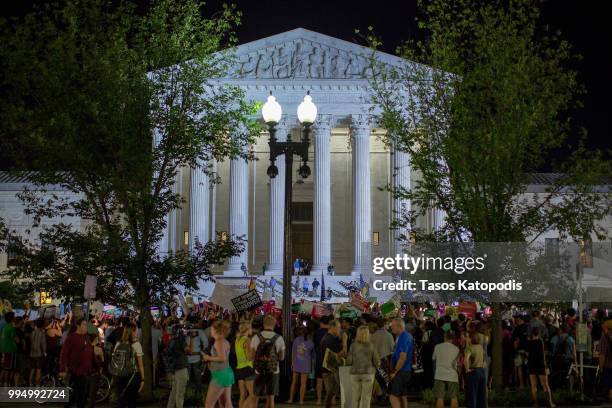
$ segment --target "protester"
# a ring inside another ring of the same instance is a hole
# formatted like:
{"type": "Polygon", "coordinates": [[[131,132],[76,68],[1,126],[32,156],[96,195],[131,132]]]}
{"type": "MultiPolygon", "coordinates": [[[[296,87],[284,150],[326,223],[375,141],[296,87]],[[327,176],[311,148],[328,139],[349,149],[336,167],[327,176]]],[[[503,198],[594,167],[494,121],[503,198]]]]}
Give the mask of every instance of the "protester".
{"type": "MultiPolygon", "coordinates": [[[[547,396],[549,408],[554,406],[552,399],[552,394],[548,382],[548,370],[545,355],[545,349],[543,340],[540,337],[540,327],[536,326],[531,328],[531,335],[527,345],[528,370],[531,390],[532,401],[534,405],[538,405],[537,390],[538,379],[547,396]]],[[[545,325],[542,329],[546,330],[545,325]]]]}
{"type": "Polygon", "coordinates": [[[87,401],[89,390],[88,378],[95,372],[95,360],[94,349],[89,338],[87,320],[83,318],[77,319],[75,328],[71,332],[62,346],[60,354],[60,361],[59,374],[61,378],[69,378],[70,386],[72,390],[71,399],[75,403],[77,408],[85,408],[87,401]]]}
{"type": "Polygon", "coordinates": [[[303,405],[307,382],[309,373],[311,372],[312,360],[314,349],[314,343],[305,336],[305,330],[302,326],[295,329],[295,336],[292,347],[292,363],[291,367],[292,371],[292,379],[289,396],[287,404],[292,404],[298,382],[300,385],[300,405],[303,405]]]}
{"type": "Polygon", "coordinates": [[[314,332],[313,338],[315,349],[315,367],[316,389],[316,394],[317,398],[316,403],[317,405],[321,405],[323,390],[323,356],[321,350],[322,339],[324,338],[327,333],[329,327],[328,325],[330,320],[328,316],[322,316],[319,323],[319,328],[314,332]]]}
{"type": "Polygon", "coordinates": [[[193,328],[189,330],[187,341],[190,352],[188,356],[188,371],[189,381],[193,386],[197,393],[203,388],[202,377],[202,364],[201,353],[208,347],[208,340],[204,334],[203,331],[197,328],[193,328]]]}
{"type": "Polygon", "coordinates": [[[466,347],[464,360],[466,376],[466,408],[485,408],[488,406],[487,399],[487,381],[485,371],[485,351],[482,346],[480,336],[478,332],[474,331],[470,335],[468,344],[466,347]]]}
{"type": "Polygon", "coordinates": [[[165,355],[165,365],[168,372],[171,386],[171,390],[168,401],[167,408],[182,408],[184,403],[185,393],[186,386],[189,378],[188,369],[188,361],[187,357],[190,352],[185,333],[183,328],[179,324],[172,326],[172,337],[167,347],[165,355]]]}
{"type": "Polygon", "coordinates": [[[376,320],[377,330],[373,333],[371,337],[371,341],[381,358],[385,358],[389,356],[393,353],[394,345],[394,340],[393,336],[389,331],[385,329],[385,319],[381,317],[376,320]]]}
{"type": "Polygon", "coordinates": [[[320,349],[321,353],[321,358],[323,362],[322,369],[322,376],[326,394],[325,404],[326,408],[330,408],[333,404],[334,397],[340,394],[339,373],[338,368],[332,367],[326,368],[326,354],[328,350],[336,354],[339,358],[343,358],[343,346],[341,338],[341,326],[339,320],[331,320],[328,325],[328,331],[321,341],[321,345],[320,349]]]}
{"type": "Polygon", "coordinates": [[[239,403],[239,408],[248,407],[247,401],[254,397],[253,383],[254,385],[255,373],[253,367],[253,362],[249,359],[250,351],[249,352],[252,330],[250,321],[245,320],[240,322],[238,334],[235,341],[235,350],[237,361],[235,377],[238,382],[240,394],[239,403]]]}
{"type": "Polygon", "coordinates": [[[226,339],[230,330],[230,326],[229,322],[222,320],[216,320],[211,327],[211,337],[215,340],[210,354],[203,353],[202,357],[204,361],[209,363],[209,368],[211,372],[211,378],[204,404],[205,408],[214,408],[217,403],[221,398],[224,402],[225,408],[232,408],[231,395],[231,388],[235,381],[233,371],[229,364],[230,343],[226,339]]]}
{"type": "Polygon", "coordinates": [[[599,353],[599,367],[602,371],[601,380],[603,391],[607,393],[609,401],[612,402],[612,320],[606,320],[602,326],[602,333],[599,345],[600,348],[599,353]]]}
{"type": "Polygon", "coordinates": [[[407,397],[408,391],[408,385],[410,380],[411,374],[414,345],[414,340],[411,334],[406,331],[404,320],[400,318],[393,318],[391,325],[391,329],[396,338],[394,350],[392,357],[392,370],[390,374],[391,381],[389,388],[390,401],[393,408],[406,408],[408,403],[407,397]]]}
{"type": "Polygon", "coordinates": [[[251,404],[256,406],[258,398],[266,398],[266,408],[274,408],[274,398],[278,395],[279,389],[279,374],[280,376],[279,362],[285,359],[285,343],[283,337],[273,331],[276,325],[276,319],[270,315],[266,315],[263,320],[263,331],[252,338],[251,345],[251,357],[254,362],[255,377],[254,388],[255,397],[251,399],[251,404]]]}
{"type": "Polygon", "coordinates": [[[0,382],[4,388],[13,385],[14,385],[14,377],[16,369],[17,337],[13,322],[15,317],[13,312],[11,311],[4,314],[4,326],[3,326],[0,338],[0,352],[2,356],[2,372],[0,375],[0,382]]]}
{"type": "Polygon", "coordinates": [[[458,408],[459,380],[457,369],[457,361],[460,351],[458,347],[453,344],[454,334],[452,331],[447,331],[444,335],[444,342],[436,345],[433,352],[432,358],[435,363],[435,367],[433,393],[436,399],[436,408],[443,408],[445,395],[451,400],[451,408],[458,408]]]}
{"type": "Polygon", "coordinates": [[[123,327],[121,339],[115,345],[110,365],[110,370],[115,372],[115,388],[118,399],[118,408],[131,408],[136,407],[136,402],[138,398],[138,393],[143,391],[145,382],[142,347],[138,340],[138,333],[136,324],[129,324],[123,327]]]}
{"type": "Polygon", "coordinates": [[[375,370],[380,364],[380,357],[374,346],[370,341],[370,334],[368,326],[362,325],[356,331],[355,341],[351,344],[349,352],[347,356],[347,364],[351,366],[350,370],[351,380],[351,408],[366,408],[370,407],[375,370]]]}
{"type": "Polygon", "coordinates": [[[47,355],[47,348],[46,333],[44,329],[44,320],[41,318],[35,322],[35,327],[31,335],[30,358],[30,384],[36,386],[40,385],[42,371],[45,366],[45,359],[47,355]]]}

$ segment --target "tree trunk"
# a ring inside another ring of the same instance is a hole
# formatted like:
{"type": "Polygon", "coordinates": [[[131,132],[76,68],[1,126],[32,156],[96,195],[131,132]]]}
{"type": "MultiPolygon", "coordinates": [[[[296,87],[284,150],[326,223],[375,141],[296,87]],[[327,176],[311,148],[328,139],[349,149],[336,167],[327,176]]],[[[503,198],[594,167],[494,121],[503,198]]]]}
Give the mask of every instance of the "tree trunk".
{"type": "Polygon", "coordinates": [[[151,331],[152,327],[152,317],[150,311],[150,306],[148,298],[148,295],[145,290],[141,290],[138,295],[140,315],[141,329],[142,337],[143,359],[145,378],[144,377],[145,385],[142,393],[140,399],[148,402],[153,401],[153,367],[152,344],[152,335],[151,331]]]}
{"type": "Polygon", "coordinates": [[[502,304],[498,302],[492,303],[492,314],[491,318],[492,332],[492,348],[491,369],[490,367],[493,383],[492,381],[492,386],[497,389],[501,389],[503,385],[503,356],[502,333],[502,304]]]}

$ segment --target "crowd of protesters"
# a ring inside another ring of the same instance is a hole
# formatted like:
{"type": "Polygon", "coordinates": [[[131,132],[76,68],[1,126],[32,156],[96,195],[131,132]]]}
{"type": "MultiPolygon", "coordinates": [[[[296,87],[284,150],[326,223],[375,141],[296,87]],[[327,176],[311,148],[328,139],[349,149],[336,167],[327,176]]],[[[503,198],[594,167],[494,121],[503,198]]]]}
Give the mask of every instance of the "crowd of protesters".
{"type": "MultiPolygon", "coordinates": [[[[449,399],[452,407],[457,407],[460,393],[464,393],[466,407],[486,407],[493,374],[491,370],[492,338],[490,321],[480,313],[471,320],[461,313],[455,320],[447,315],[436,318],[426,317],[411,308],[404,317],[367,314],[354,318],[296,316],[291,347],[287,349],[277,317],[253,313],[233,314],[210,310],[189,314],[181,318],[170,316],[156,319],[152,330],[153,386],[169,388],[167,408],[182,407],[187,399],[199,401],[198,405],[249,408],[265,401],[266,407],[273,408],[278,395],[282,363],[286,358],[292,373],[286,402],[303,404],[312,395],[318,405],[333,406],[340,398],[340,366],[349,365],[350,389],[346,394],[354,408],[367,407],[375,403],[405,408],[409,397],[431,388],[439,408],[449,399]]],[[[70,312],[62,319],[48,318],[31,321],[7,311],[0,321],[1,386],[40,386],[42,377],[51,375],[68,382],[72,390],[71,398],[77,408],[95,406],[97,376],[104,374],[114,377],[115,398],[118,407],[134,407],[145,382],[140,322],[137,316],[104,319],[101,315],[75,319],[70,312]]],[[[538,388],[544,391],[548,405],[554,406],[552,390],[567,387],[567,374],[577,359],[577,317],[574,310],[550,315],[537,310],[518,314],[503,322],[502,344],[503,354],[502,376],[504,386],[511,388],[529,388],[536,405],[538,388]]],[[[587,345],[584,355],[585,364],[599,369],[585,369],[585,384],[598,384],[598,391],[612,398],[612,321],[600,310],[593,316],[587,316],[587,345]]]]}

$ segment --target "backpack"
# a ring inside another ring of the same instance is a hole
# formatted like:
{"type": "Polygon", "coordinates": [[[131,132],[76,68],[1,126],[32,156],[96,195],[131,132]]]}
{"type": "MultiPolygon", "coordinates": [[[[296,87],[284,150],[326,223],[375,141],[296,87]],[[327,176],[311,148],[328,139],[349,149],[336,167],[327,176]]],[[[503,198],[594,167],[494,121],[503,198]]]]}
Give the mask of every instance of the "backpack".
{"type": "Polygon", "coordinates": [[[259,341],[258,348],[257,346],[254,362],[254,369],[261,375],[273,374],[276,370],[278,365],[278,356],[275,344],[277,339],[280,337],[277,333],[272,337],[268,339],[263,337],[261,334],[257,334],[259,341]]]}
{"type": "Polygon", "coordinates": [[[131,344],[129,343],[120,342],[115,348],[112,354],[108,369],[110,374],[116,377],[126,378],[131,376],[136,372],[135,361],[135,356],[131,344]]]}
{"type": "Polygon", "coordinates": [[[184,340],[180,337],[174,337],[170,342],[163,355],[164,364],[166,371],[172,372],[176,370],[177,362],[179,359],[183,357],[184,340]]]}

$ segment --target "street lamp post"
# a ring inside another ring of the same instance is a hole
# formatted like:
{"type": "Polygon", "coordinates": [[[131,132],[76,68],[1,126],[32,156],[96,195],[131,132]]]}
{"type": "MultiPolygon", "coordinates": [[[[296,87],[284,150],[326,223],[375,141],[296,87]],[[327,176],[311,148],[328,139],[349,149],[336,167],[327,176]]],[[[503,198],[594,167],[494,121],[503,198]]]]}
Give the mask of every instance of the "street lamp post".
{"type": "MultiPolygon", "coordinates": [[[[292,252],[291,237],[292,233],[291,222],[292,187],[292,176],[293,156],[297,155],[301,160],[301,165],[297,173],[303,178],[307,178],[311,173],[308,163],[308,158],[310,126],[314,123],[317,113],[317,109],[308,92],[303,101],[298,107],[297,114],[299,120],[303,127],[301,141],[292,141],[290,133],[288,133],[286,142],[279,142],[276,138],[276,124],[280,121],[282,114],[282,109],[270,91],[267,101],[262,108],[262,116],[268,127],[269,132],[270,164],[267,173],[270,178],[275,178],[278,174],[278,169],[275,164],[276,157],[283,155],[285,159],[285,180],[284,219],[284,246],[283,269],[283,303],[282,307],[283,321],[282,333],[286,346],[286,355],[289,356],[291,348],[292,333],[291,306],[292,252]]],[[[290,364],[286,357],[284,366],[286,375],[290,377],[290,364]]]]}

